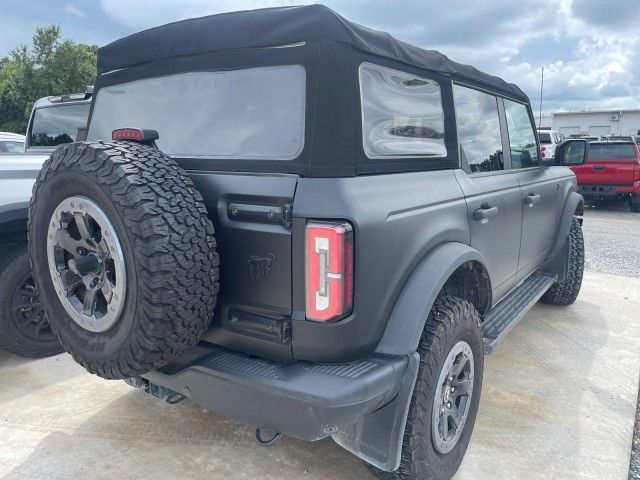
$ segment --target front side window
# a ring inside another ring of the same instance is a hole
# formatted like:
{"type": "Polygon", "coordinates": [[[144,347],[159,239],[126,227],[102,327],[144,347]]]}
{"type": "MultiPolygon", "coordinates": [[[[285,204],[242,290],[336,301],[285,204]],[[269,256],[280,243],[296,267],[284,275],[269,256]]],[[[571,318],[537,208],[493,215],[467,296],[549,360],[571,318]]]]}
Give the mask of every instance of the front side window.
{"type": "Polygon", "coordinates": [[[47,107],[39,108],[35,110],[30,134],[30,147],[50,147],[83,140],[86,129],[90,106],[89,102],[83,104],[63,104],[47,107]]]}
{"type": "Polygon", "coordinates": [[[361,99],[363,147],[366,154],[371,159],[419,157],[445,157],[447,153],[444,137],[444,113],[442,104],[440,87],[437,82],[407,73],[368,63],[362,63],[359,70],[361,99]]]}
{"type": "Polygon", "coordinates": [[[525,105],[505,99],[504,104],[506,118],[509,136],[512,167],[514,169],[526,168],[538,166],[540,162],[539,152],[536,143],[535,135],[529,114],[525,105]]]}
{"type": "Polygon", "coordinates": [[[483,172],[504,170],[500,126],[497,101],[495,96],[458,85],[454,85],[454,99],[461,158],[464,164],[468,165],[471,172],[483,172]]]}
{"type": "Polygon", "coordinates": [[[221,71],[191,72],[144,79],[101,88],[97,95],[88,134],[89,139],[110,139],[113,130],[125,127],[153,129],[159,132],[158,147],[168,155],[236,159],[292,160],[300,154],[304,145],[306,89],[306,72],[301,65],[289,65],[221,71]]]}

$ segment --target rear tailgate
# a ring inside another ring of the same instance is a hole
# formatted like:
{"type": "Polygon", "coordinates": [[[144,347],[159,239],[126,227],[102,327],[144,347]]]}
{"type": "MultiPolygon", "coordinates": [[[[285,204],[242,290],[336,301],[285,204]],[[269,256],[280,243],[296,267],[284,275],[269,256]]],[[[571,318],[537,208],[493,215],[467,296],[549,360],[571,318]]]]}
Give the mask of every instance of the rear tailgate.
{"type": "Polygon", "coordinates": [[[608,143],[592,143],[590,146],[589,159],[586,164],[571,168],[576,174],[578,183],[582,185],[603,185],[626,186],[634,185],[634,170],[637,170],[638,160],[638,147],[630,142],[626,143],[608,143]]]}
{"type": "Polygon", "coordinates": [[[221,290],[213,324],[205,339],[229,348],[240,348],[246,352],[275,359],[287,359],[291,357],[290,331],[290,320],[292,309],[292,232],[290,215],[298,177],[294,175],[260,175],[209,172],[205,173],[192,173],[191,177],[202,195],[215,229],[220,257],[220,280],[221,290]]]}

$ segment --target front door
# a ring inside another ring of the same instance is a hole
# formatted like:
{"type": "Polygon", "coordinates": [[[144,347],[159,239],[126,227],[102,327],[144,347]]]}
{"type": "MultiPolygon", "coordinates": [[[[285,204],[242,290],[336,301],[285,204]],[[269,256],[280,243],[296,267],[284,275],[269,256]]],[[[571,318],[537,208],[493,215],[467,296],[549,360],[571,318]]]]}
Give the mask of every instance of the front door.
{"type": "Polygon", "coordinates": [[[494,303],[504,296],[515,284],[519,258],[522,221],[521,194],[516,174],[505,169],[503,136],[501,128],[497,96],[459,85],[454,85],[454,100],[461,160],[463,169],[456,171],[456,177],[465,195],[468,213],[471,245],[484,255],[492,285],[494,303]]]}
{"type": "Polygon", "coordinates": [[[542,264],[551,250],[556,232],[556,227],[560,213],[560,203],[559,194],[561,181],[558,175],[558,169],[542,166],[533,123],[527,105],[504,99],[504,113],[508,134],[510,159],[511,167],[517,178],[521,190],[520,207],[522,211],[522,235],[517,282],[525,278],[542,264]]]}

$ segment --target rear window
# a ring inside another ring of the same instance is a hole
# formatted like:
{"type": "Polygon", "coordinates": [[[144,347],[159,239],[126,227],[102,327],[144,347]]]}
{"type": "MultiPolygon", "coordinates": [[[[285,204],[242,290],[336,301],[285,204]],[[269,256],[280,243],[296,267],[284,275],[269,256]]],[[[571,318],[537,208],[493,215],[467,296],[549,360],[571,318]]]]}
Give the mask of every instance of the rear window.
{"type": "Polygon", "coordinates": [[[444,115],[439,84],[435,81],[370,63],[362,63],[359,70],[362,114],[363,147],[368,159],[421,157],[445,157],[447,153],[444,137],[444,115]]]}
{"type": "Polygon", "coordinates": [[[551,144],[552,142],[550,133],[546,133],[539,132],[538,134],[539,138],[539,142],[542,144],[551,144]]]}
{"type": "Polygon", "coordinates": [[[89,103],[83,104],[64,104],[40,108],[35,110],[30,134],[30,147],[49,147],[77,141],[83,140],[86,132],[86,125],[90,107],[89,103]]]}
{"type": "Polygon", "coordinates": [[[109,139],[114,129],[126,127],[153,129],[159,132],[158,147],[166,153],[173,156],[245,159],[292,160],[300,154],[304,145],[306,89],[306,75],[303,66],[291,65],[224,71],[192,72],[152,78],[101,88],[97,95],[88,134],[89,139],[109,139]]]}
{"type": "Polygon", "coordinates": [[[636,155],[632,143],[621,143],[617,144],[613,143],[590,143],[588,159],[606,160],[627,159],[634,159],[636,155]]]}

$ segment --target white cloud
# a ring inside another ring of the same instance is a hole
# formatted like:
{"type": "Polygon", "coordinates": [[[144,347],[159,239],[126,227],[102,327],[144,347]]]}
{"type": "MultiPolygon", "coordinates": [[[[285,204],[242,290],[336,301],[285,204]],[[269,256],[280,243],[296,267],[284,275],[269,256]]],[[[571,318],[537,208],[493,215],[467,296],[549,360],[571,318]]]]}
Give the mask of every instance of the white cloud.
{"type": "Polygon", "coordinates": [[[65,6],[65,12],[66,14],[82,18],[86,18],[86,15],[81,9],[74,5],[68,2],[65,6]]]}

